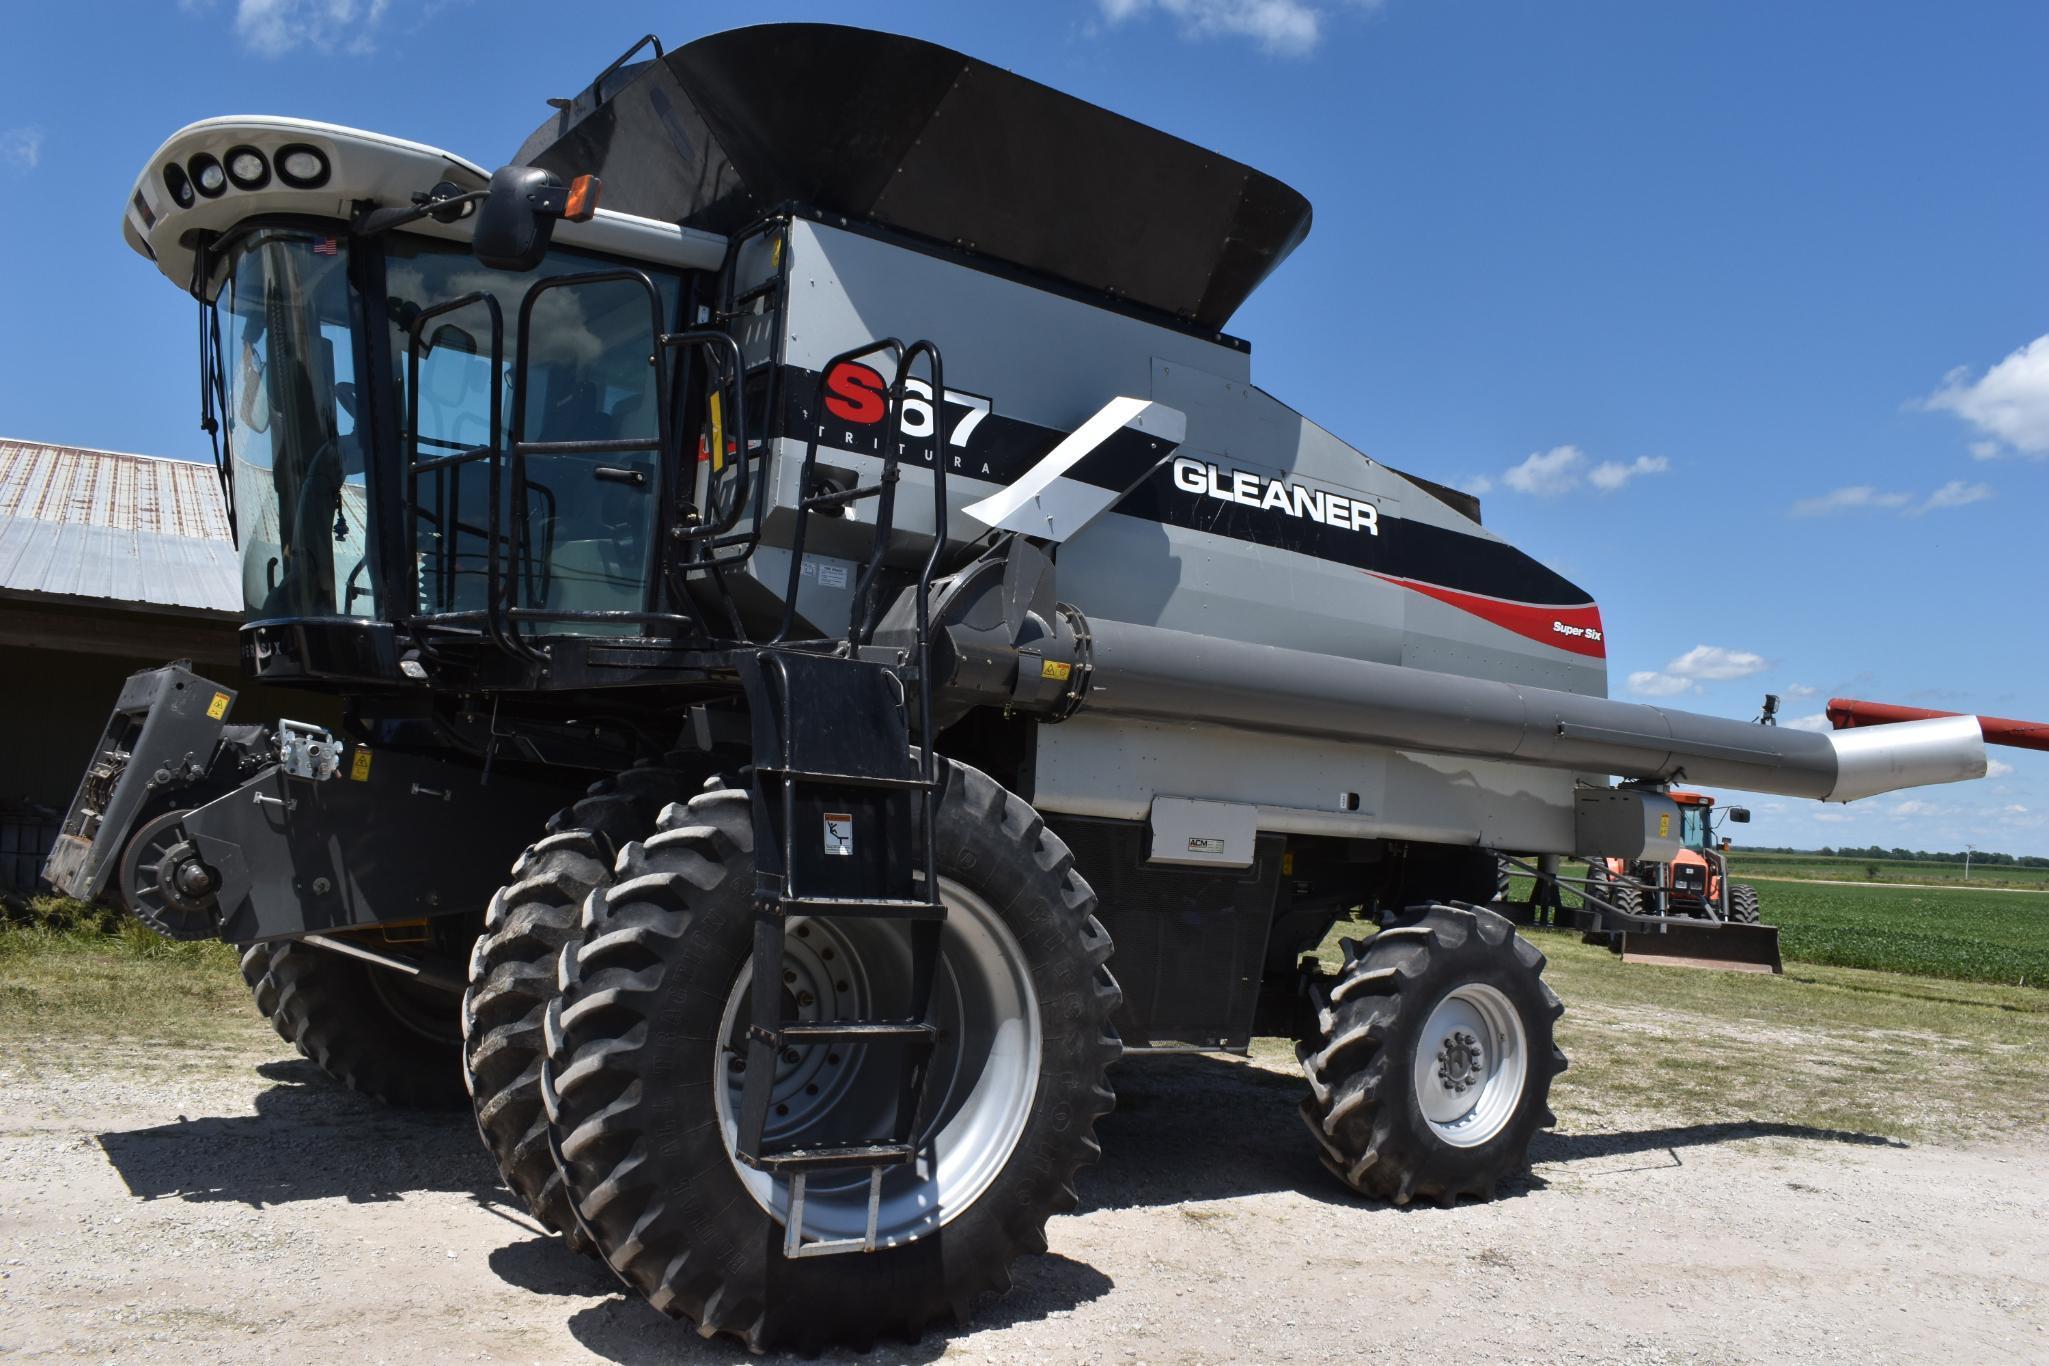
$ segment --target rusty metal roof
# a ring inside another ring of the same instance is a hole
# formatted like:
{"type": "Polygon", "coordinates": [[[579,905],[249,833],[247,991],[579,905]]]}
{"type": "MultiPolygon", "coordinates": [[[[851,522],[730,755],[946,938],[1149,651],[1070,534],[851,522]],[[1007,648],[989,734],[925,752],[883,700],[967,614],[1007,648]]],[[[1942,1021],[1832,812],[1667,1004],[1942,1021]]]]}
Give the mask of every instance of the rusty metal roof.
{"type": "Polygon", "coordinates": [[[0,594],[104,601],[190,613],[239,614],[242,607],[237,556],[218,479],[212,466],[193,462],[0,438],[0,594]]]}

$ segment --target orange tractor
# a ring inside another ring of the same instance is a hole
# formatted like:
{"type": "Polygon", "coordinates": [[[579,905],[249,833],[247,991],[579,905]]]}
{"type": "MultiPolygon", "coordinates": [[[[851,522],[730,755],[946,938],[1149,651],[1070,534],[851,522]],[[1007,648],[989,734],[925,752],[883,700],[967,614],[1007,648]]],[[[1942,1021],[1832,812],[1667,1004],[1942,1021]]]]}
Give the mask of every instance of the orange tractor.
{"type": "MultiPolygon", "coordinates": [[[[1696,792],[1670,790],[1665,794],[1680,807],[1680,841],[1683,847],[1670,863],[1641,862],[1633,865],[1621,859],[1610,859],[1589,865],[1589,888],[1632,914],[1685,916],[1753,925],[1759,922],[1759,902],[1755,887],[1728,879],[1726,855],[1729,840],[1714,841],[1715,803],[1712,797],[1696,792]]],[[[1728,821],[1747,824],[1751,815],[1745,807],[1724,808],[1728,821]]]]}
{"type": "MultiPolygon", "coordinates": [[[[1678,962],[1778,971],[1777,928],[1759,925],[1759,899],[1755,887],[1729,878],[1727,862],[1728,839],[1715,839],[1715,799],[1705,794],[1674,789],[1664,793],[1679,807],[1679,850],[1669,863],[1605,859],[1589,864],[1586,891],[1625,913],[1697,921],[1699,931],[1730,931],[1714,934],[1684,932],[1684,926],[1667,925],[1663,933],[1647,935],[1627,931],[1601,935],[1622,951],[1625,960],[1678,962]]],[[[1730,823],[1748,823],[1751,814],[1745,807],[1731,806],[1721,812],[1730,823]]]]}

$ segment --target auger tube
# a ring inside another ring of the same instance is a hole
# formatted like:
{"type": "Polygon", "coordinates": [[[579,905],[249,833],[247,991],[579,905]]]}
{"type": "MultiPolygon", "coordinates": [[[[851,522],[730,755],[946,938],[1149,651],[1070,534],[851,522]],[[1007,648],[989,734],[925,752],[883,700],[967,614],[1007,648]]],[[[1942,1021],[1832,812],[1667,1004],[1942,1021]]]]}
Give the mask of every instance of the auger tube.
{"type": "Polygon", "coordinates": [[[1930,719],[1850,732],[1820,733],[1705,716],[1661,707],[1113,621],[1090,620],[1090,683],[1081,708],[1094,714],[1209,724],[1371,743],[1438,753],[1476,756],[1631,779],[1690,783],[1841,803],[1906,787],[1983,777],[1986,770],[1984,743],[1974,718],[1930,719]]]}

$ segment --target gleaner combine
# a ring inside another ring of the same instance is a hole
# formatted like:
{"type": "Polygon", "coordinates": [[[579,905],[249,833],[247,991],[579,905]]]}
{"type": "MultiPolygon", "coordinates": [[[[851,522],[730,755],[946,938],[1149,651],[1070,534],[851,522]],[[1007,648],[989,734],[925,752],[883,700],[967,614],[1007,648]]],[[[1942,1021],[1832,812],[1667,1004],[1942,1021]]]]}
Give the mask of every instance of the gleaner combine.
{"type": "MultiPolygon", "coordinates": [[[[224,117],[181,129],[147,162],[125,208],[128,243],[200,302],[201,393],[242,548],[247,676],[341,696],[344,727],[233,725],[234,690],[174,665],[130,680],[51,859],[50,880],[77,895],[111,894],[166,935],[240,943],[260,1007],[319,1065],[368,1094],[411,1104],[468,1098],[506,1180],[546,1222],[668,1312],[757,1346],[862,1343],[967,1315],[1074,1198],[1119,1057],[1175,1048],[1241,1051],[1258,1031],[1299,1038],[1310,1136],[1339,1180],[1391,1202],[1484,1197],[1521,1166],[1562,1060],[1541,955],[1493,912],[1497,850],[1670,862],[1679,847],[1673,780],[1839,801],[1985,771],[1972,718],[1816,735],[1607,700],[1602,618],[1587,594],[1482,527],[1474,498],[1375,462],[1258,388],[1227,320],[1309,231],[1309,203],[1267,175],[991,66],[916,40],[842,28],[775,24],[626,54],[496,170],[397,138],[286,118],[224,117]],[[1351,907],[1380,921],[1332,976],[1300,962],[1351,907]]],[[[1660,921],[1595,907],[1603,923],[1655,931],[1660,921]]]]}

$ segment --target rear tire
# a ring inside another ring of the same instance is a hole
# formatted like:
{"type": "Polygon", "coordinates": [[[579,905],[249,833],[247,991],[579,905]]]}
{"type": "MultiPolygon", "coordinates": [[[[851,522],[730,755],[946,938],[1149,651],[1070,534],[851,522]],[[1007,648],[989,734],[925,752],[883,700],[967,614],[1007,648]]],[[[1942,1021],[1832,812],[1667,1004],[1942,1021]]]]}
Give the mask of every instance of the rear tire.
{"type": "Polygon", "coordinates": [[[1750,884],[1732,883],[1730,887],[1730,909],[1729,918],[1731,923],[1756,924],[1760,922],[1760,904],[1757,890],[1750,884]]]}
{"type": "Polygon", "coordinates": [[[687,799],[703,778],[674,767],[645,765],[597,782],[581,799],[549,820],[545,837],[522,853],[511,869],[514,881],[496,892],[486,913],[485,932],[474,944],[461,1014],[465,1079],[481,1136],[505,1183],[547,1230],[563,1234],[573,1250],[592,1250],[575,1220],[548,1145],[540,1088],[543,1016],[557,988],[557,961],[563,946],[578,937],[582,903],[594,888],[609,883],[619,850],[652,832],[664,806],[687,799]]]}
{"type": "Polygon", "coordinates": [[[1317,1029],[1297,1050],[1312,1092],[1300,1108],[1326,1167],[1355,1191],[1403,1205],[1421,1197],[1450,1205],[1460,1196],[1490,1198],[1499,1183],[1523,1169],[1535,1130],[1556,1122],[1546,1105],[1552,1078],[1566,1066],[1552,1033],[1563,1006],[1541,979],[1544,957],[1501,916],[1472,907],[1434,906],[1409,923],[1387,928],[1370,941],[1344,940],[1345,966],[1336,977],[1311,988],[1317,1029]]]}
{"type": "MultiPolygon", "coordinates": [[[[1121,996],[1107,968],[1111,945],[1069,852],[1030,806],[975,769],[943,762],[935,848],[949,914],[933,1018],[944,1030],[931,1075],[937,1134],[918,1166],[886,1173],[877,1252],[785,1259],[782,1248],[790,1182],[743,1168],[731,1151],[730,1117],[741,1071],[728,1044],[747,1007],[754,892],[750,798],[742,791],[707,792],[664,820],[671,828],[622,856],[619,883],[589,898],[582,946],[565,953],[559,1009],[550,1013],[547,1082],[552,1131],[579,1214],[611,1267],[663,1312],[693,1321],[705,1337],[728,1332],[753,1349],[867,1346],[886,1336],[913,1341],[938,1317],[965,1324],[979,1295],[1009,1287],[1009,1265],[1020,1253],[1044,1251],[1048,1216],[1076,1207],[1075,1172],[1099,1156],[1093,1124],[1113,1103],[1104,1073],[1121,1051],[1109,1022],[1121,996]]],[[[787,1052],[775,1080],[779,1123],[815,1125],[819,1142],[862,1139],[880,1093],[863,1074],[869,1045],[810,1044],[787,1052]]],[[[867,921],[793,917],[786,991],[841,989],[860,999],[864,980],[882,981],[891,960],[867,921]]],[[[805,1209],[805,1231],[819,1234],[854,1203],[845,1173],[814,1176],[805,1209]]]]}
{"type": "Polygon", "coordinates": [[[459,1107],[463,1102],[459,1000],[456,996],[419,983],[395,971],[289,939],[272,943],[268,978],[277,991],[273,1023],[312,1061],[331,1077],[359,1093],[396,1107],[438,1110],[459,1107]]]}

